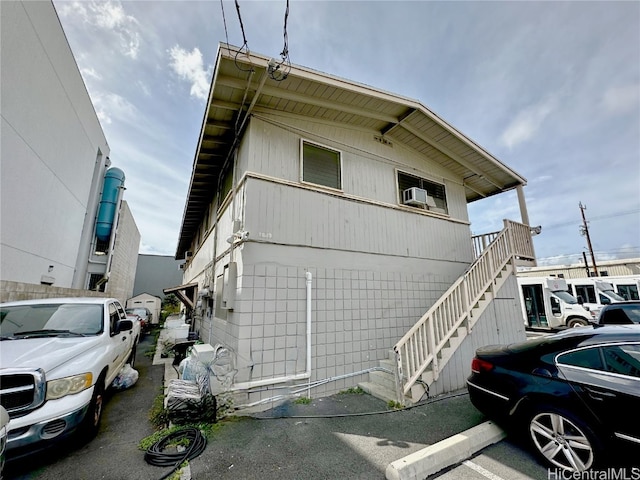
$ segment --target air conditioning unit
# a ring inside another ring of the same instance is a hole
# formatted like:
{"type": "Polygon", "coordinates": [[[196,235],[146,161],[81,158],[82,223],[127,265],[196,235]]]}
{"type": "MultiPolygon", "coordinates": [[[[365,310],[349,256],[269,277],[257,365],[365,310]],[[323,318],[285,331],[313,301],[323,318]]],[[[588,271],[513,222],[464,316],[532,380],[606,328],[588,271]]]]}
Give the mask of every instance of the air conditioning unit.
{"type": "Polygon", "coordinates": [[[403,191],[403,204],[407,205],[418,206],[423,206],[427,205],[427,200],[428,196],[426,190],[415,187],[411,187],[403,191]]]}
{"type": "Polygon", "coordinates": [[[412,206],[416,206],[427,207],[430,209],[436,208],[436,204],[433,197],[429,196],[426,190],[416,187],[412,187],[403,191],[403,204],[412,206]]]}
{"type": "Polygon", "coordinates": [[[179,264],[179,269],[184,270],[186,266],[186,264],[182,263],[183,264],[179,264]]]}
{"type": "Polygon", "coordinates": [[[186,260],[190,259],[193,255],[193,252],[191,251],[186,251],[185,254],[185,260],[186,260]]]}

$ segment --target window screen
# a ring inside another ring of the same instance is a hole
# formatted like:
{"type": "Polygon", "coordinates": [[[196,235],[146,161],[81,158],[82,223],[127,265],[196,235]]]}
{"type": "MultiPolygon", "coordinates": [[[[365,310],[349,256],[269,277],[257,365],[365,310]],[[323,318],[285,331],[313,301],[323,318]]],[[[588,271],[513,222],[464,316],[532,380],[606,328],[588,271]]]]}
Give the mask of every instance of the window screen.
{"type": "Polygon", "coordinates": [[[341,180],[341,163],[340,152],[329,149],[305,142],[303,143],[302,181],[338,189],[342,189],[341,180]]]}
{"type": "Polygon", "coordinates": [[[413,187],[420,188],[427,191],[428,195],[434,199],[437,208],[444,210],[444,212],[448,212],[446,198],[446,194],[444,185],[440,184],[412,175],[402,172],[398,172],[399,203],[402,203],[402,193],[407,189],[413,187]]]}

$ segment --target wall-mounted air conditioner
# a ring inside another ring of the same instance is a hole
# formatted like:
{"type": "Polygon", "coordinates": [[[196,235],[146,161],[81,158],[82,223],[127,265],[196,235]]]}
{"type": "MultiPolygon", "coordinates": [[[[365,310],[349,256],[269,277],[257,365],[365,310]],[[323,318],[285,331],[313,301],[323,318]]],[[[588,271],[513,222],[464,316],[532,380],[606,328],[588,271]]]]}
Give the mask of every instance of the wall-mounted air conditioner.
{"type": "Polygon", "coordinates": [[[185,254],[185,260],[186,260],[190,259],[193,255],[193,252],[191,251],[186,251],[185,254]]]}
{"type": "Polygon", "coordinates": [[[431,209],[436,207],[436,203],[432,197],[428,195],[426,190],[416,187],[412,187],[403,191],[403,204],[412,206],[416,206],[427,207],[431,209]]]}
{"type": "Polygon", "coordinates": [[[184,270],[186,266],[186,264],[182,263],[183,264],[179,264],[179,269],[184,270]]]}
{"type": "Polygon", "coordinates": [[[411,187],[403,191],[403,204],[407,205],[420,206],[425,206],[427,203],[427,199],[428,195],[426,190],[415,187],[411,187]]]}

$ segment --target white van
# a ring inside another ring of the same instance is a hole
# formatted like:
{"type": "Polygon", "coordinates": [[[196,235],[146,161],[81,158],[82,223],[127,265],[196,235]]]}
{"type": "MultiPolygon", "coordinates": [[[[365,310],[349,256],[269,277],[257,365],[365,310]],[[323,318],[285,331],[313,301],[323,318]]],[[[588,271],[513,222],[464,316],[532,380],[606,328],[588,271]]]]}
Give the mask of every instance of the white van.
{"type": "Polygon", "coordinates": [[[574,327],[588,325],[593,321],[593,315],[577,302],[579,301],[567,291],[567,283],[564,279],[552,277],[517,277],[525,326],[531,328],[545,328],[574,327]]]}
{"type": "Polygon", "coordinates": [[[640,300],[640,275],[626,275],[624,276],[609,276],[601,278],[605,281],[612,284],[616,293],[626,300],[640,300]]]}
{"type": "Polygon", "coordinates": [[[612,283],[599,277],[600,278],[566,279],[569,293],[577,298],[578,302],[585,308],[591,312],[596,316],[603,306],[616,302],[620,302],[625,301],[625,298],[617,294],[612,283]]]}

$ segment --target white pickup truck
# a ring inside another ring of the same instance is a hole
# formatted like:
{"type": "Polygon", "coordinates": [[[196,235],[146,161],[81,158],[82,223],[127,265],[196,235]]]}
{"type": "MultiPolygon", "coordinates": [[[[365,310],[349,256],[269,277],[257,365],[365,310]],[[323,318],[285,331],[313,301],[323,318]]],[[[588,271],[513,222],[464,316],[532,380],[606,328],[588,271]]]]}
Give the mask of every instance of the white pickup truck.
{"type": "Polygon", "coordinates": [[[125,313],[119,301],[112,298],[57,298],[15,302],[0,304],[0,403],[8,411],[10,418],[7,451],[9,457],[22,450],[29,452],[65,437],[78,430],[88,439],[98,432],[102,413],[104,393],[125,364],[134,362],[139,331],[125,313]]]}

